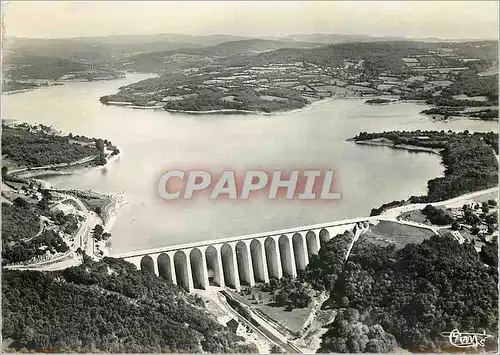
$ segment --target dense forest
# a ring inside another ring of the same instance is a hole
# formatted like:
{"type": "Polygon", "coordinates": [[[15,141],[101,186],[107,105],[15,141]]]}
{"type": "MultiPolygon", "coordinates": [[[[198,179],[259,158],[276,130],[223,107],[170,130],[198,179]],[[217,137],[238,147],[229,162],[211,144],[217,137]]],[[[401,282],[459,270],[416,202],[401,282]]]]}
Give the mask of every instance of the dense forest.
{"type": "Polygon", "coordinates": [[[41,230],[40,217],[42,211],[37,207],[25,202],[22,197],[18,197],[13,204],[2,203],[1,213],[2,217],[2,265],[26,261],[38,256],[44,255],[47,253],[63,253],[70,250],[63,240],[55,231],[46,229],[41,230]]]}
{"type": "MultiPolygon", "coordinates": [[[[398,72],[402,71],[405,67],[401,59],[410,55],[419,54],[424,54],[431,50],[436,50],[442,47],[448,47],[450,44],[403,41],[382,41],[380,42],[368,42],[338,43],[315,48],[285,48],[267,52],[252,56],[243,56],[230,58],[225,64],[234,65],[251,65],[255,66],[264,65],[272,63],[288,63],[298,61],[305,61],[319,65],[334,66],[341,64],[345,60],[355,61],[360,60],[366,60],[366,71],[365,75],[368,77],[374,77],[385,71],[398,72]]],[[[460,44],[455,44],[457,48],[464,49],[473,46],[473,44],[464,43],[460,44]]],[[[451,59],[442,58],[448,61],[450,65],[455,64],[451,59]]]]}
{"type": "Polygon", "coordinates": [[[193,97],[181,100],[167,102],[164,108],[168,110],[193,111],[216,110],[226,109],[251,111],[258,112],[275,112],[301,108],[308,104],[308,101],[304,98],[296,91],[288,89],[275,89],[257,94],[253,89],[243,89],[237,91],[228,93],[225,97],[232,97],[232,101],[225,101],[220,94],[216,95],[206,92],[193,97]],[[268,100],[261,98],[266,95],[276,96],[276,99],[268,100]]]}
{"type": "Polygon", "coordinates": [[[428,202],[434,202],[459,196],[466,193],[475,191],[498,185],[498,160],[494,157],[492,147],[488,145],[485,141],[477,137],[467,135],[459,138],[450,140],[441,154],[443,158],[443,163],[446,169],[444,177],[437,178],[433,179],[428,182],[428,202]]]}
{"type": "MultiPolygon", "coordinates": [[[[40,130],[35,130],[31,127],[27,125],[10,126],[2,123],[2,153],[9,159],[21,166],[34,167],[55,164],[70,163],[91,156],[101,156],[102,150],[97,145],[97,141],[81,142],[74,139],[72,135],[64,136],[53,134],[40,130]]],[[[104,161],[95,159],[94,163],[98,164],[104,161]]]]}
{"type": "Polygon", "coordinates": [[[9,68],[5,73],[5,78],[13,81],[22,80],[42,80],[55,81],[66,75],[71,75],[81,79],[91,81],[106,76],[117,78],[121,77],[120,73],[113,69],[106,63],[101,60],[91,63],[87,60],[79,60],[74,57],[83,53],[75,53],[72,58],[64,58],[51,56],[33,55],[25,55],[25,53],[20,52],[14,55],[8,55],[4,58],[4,62],[8,64],[9,68]]]}
{"type": "MultiPolygon", "coordinates": [[[[323,244],[318,256],[314,256],[299,280],[285,285],[279,293],[292,294],[300,288],[296,285],[302,283],[301,289],[307,289],[307,285],[328,292],[331,298],[323,304],[323,308],[336,308],[338,313],[334,321],[328,325],[318,352],[390,352],[402,348],[414,352],[437,352],[450,349],[450,345],[439,333],[456,329],[472,330],[493,335],[497,334],[498,310],[497,270],[496,243],[486,245],[479,255],[472,244],[459,244],[452,238],[434,236],[420,244],[408,244],[402,249],[397,250],[392,246],[377,246],[362,236],[353,246],[348,261],[344,263],[344,255],[352,236],[346,233],[323,244]]],[[[496,339],[489,338],[486,348],[491,351],[496,349],[496,339]]],[[[290,297],[289,308],[304,307],[300,297],[295,304],[290,297]]]]}
{"type": "Polygon", "coordinates": [[[3,339],[13,339],[10,349],[42,352],[53,351],[78,352],[128,352],[132,353],[193,352],[236,353],[258,352],[254,344],[244,344],[242,339],[221,325],[206,311],[202,300],[189,295],[173,284],[159,277],[137,270],[133,265],[119,259],[105,258],[98,263],[85,258],[84,264],[58,272],[17,271],[7,270],[2,271],[3,313],[3,339]]]}
{"type": "Polygon", "coordinates": [[[55,80],[66,74],[77,72],[82,72],[90,69],[90,66],[73,60],[54,57],[42,56],[11,56],[5,59],[10,64],[11,68],[6,73],[6,77],[16,80],[29,78],[30,79],[40,79],[55,80]]]}
{"type": "Polygon", "coordinates": [[[498,94],[498,75],[495,75],[483,77],[477,75],[471,72],[467,72],[457,76],[456,80],[449,86],[443,89],[441,95],[444,96],[451,96],[464,94],[468,96],[486,96],[494,98],[497,98],[498,94]]]}
{"type": "Polygon", "coordinates": [[[4,245],[11,242],[30,238],[34,236],[40,229],[40,212],[31,207],[26,205],[26,206],[16,203],[12,204],[2,203],[2,242],[4,245]]]}
{"type": "Polygon", "coordinates": [[[498,106],[498,75],[484,76],[477,75],[474,71],[470,70],[460,74],[456,77],[452,84],[442,89],[437,95],[433,95],[423,98],[427,104],[438,106],[421,112],[427,114],[441,114],[445,116],[458,116],[475,117],[486,120],[498,119],[498,110],[488,109],[487,107],[498,106]],[[471,112],[464,110],[469,107],[486,108],[477,112],[471,112]],[[467,99],[475,96],[485,97],[485,100],[479,100],[467,99]],[[454,95],[465,95],[465,97],[457,97],[454,95]]]}
{"type": "MultiPolygon", "coordinates": [[[[412,42],[402,42],[407,44],[398,46],[398,42],[364,43],[341,43],[332,45],[297,42],[278,42],[252,39],[244,41],[232,41],[209,47],[192,49],[179,49],[170,51],[146,53],[131,56],[122,59],[123,63],[133,62],[133,67],[138,70],[148,72],[160,72],[174,68],[202,67],[208,63],[221,65],[225,67],[230,66],[259,66],[274,63],[289,63],[299,61],[305,61],[321,65],[334,65],[341,62],[345,59],[353,60],[367,58],[370,62],[370,58],[382,58],[386,60],[377,61],[380,65],[389,67],[393,62],[386,53],[397,48],[403,48],[398,51],[398,55],[402,55],[408,47],[413,48],[412,42]],[[256,46],[263,49],[263,43],[267,50],[259,52],[248,50],[256,46]]],[[[403,63],[398,60],[397,65],[402,68],[403,63]]]]}
{"type": "MultiPolygon", "coordinates": [[[[404,248],[397,251],[392,247],[376,247],[365,239],[361,239],[356,243],[332,296],[341,306],[357,309],[368,324],[380,324],[383,329],[395,337],[400,346],[411,351],[434,351],[449,345],[444,342],[439,333],[456,329],[472,329],[478,332],[484,331],[488,334],[496,334],[498,319],[498,292],[497,288],[498,272],[494,265],[485,266],[472,245],[468,244],[460,245],[453,239],[436,236],[419,244],[409,244],[404,248]]],[[[326,333],[321,349],[333,351],[338,349],[328,347],[329,337],[326,333]]],[[[489,339],[490,350],[496,349],[496,339],[489,339]]]]}

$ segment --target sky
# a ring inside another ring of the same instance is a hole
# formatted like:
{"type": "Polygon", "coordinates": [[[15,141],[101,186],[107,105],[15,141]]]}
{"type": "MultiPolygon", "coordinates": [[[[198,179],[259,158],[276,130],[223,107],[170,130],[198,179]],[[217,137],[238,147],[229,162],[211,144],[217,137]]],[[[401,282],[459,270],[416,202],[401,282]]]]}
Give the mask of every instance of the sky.
{"type": "Polygon", "coordinates": [[[492,1],[351,1],[347,2],[339,1],[233,1],[184,1],[180,2],[146,1],[109,1],[87,2],[65,1],[3,1],[4,24],[7,35],[19,37],[44,38],[85,37],[128,34],[181,33],[198,35],[209,34],[227,34],[252,37],[318,33],[363,34],[375,36],[434,37],[449,39],[489,39],[498,38],[498,1],[492,1]]]}

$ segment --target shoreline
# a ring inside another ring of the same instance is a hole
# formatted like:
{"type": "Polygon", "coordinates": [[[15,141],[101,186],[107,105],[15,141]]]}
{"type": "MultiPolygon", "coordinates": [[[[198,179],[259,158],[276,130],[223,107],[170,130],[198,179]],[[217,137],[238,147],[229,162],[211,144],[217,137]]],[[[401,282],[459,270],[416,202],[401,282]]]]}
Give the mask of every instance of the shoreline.
{"type": "Polygon", "coordinates": [[[445,122],[462,121],[466,120],[475,121],[498,122],[499,122],[499,118],[485,119],[483,119],[479,117],[470,116],[454,115],[450,115],[448,119],[444,118],[448,115],[442,114],[436,114],[422,113],[423,112],[419,113],[425,116],[430,120],[433,122],[445,122]]]}
{"type": "Polygon", "coordinates": [[[96,157],[88,157],[79,161],[68,164],[70,165],[59,164],[59,166],[45,167],[39,167],[23,168],[11,171],[6,174],[11,175],[15,177],[24,178],[28,179],[31,178],[47,176],[52,175],[52,176],[59,175],[70,175],[76,173],[78,169],[100,167],[93,165],[89,166],[87,165],[96,159],[96,157]]]}
{"type": "Polygon", "coordinates": [[[14,94],[27,92],[35,90],[41,88],[39,87],[33,87],[35,88],[21,89],[8,91],[4,92],[2,90],[2,95],[9,95],[14,94]]]}
{"type": "Polygon", "coordinates": [[[340,99],[363,99],[363,97],[354,95],[348,96],[341,96],[343,97],[332,95],[334,96],[314,100],[310,102],[303,107],[289,110],[277,111],[270,112],[236,109],[227,109],[205,110],[198,111],[190,110],[182,110],[166,109],[162,106],[157,105],[153,106],[143,106],[133,105],[133,103],[124,101],[122,102],[116,101],[104,102],[101,104],[112,106],[122,107],[135,109],[139,109],[162,110],[169,113],[178,114],[200,115],[207,114],[226,114],[255,115],[267,115],[265,116],[274,115],[289,114],[308,109],[317,104],[340,99]]]}
{"type": "Polygon", "coordinates": [[[110,81],[124,79],[127,77],[125,75],[118,77],[110,77],[96,78],[92,80],[86,79],[70,79],[66,80],[52,79],[46,79],[48,83],[35,86],[30,88],[22,89],[7,91],[1,91],[1,95],[8,95],[28,92],[47,87],[56,86],[63,86],[67,83],[83,82],[84,83],[89,82],[110,81]]]}
{"type": "Polygon", "coordinates": [[[2,91],[2,95],[8,95],[28,92],[43,88],[54,86],[61,86],[65,85],[64,82],[50,81],[52,79],[46,79],[48,80],[47,84],[42,84],[28,88],[8,91],[2,91]]]}
{"type": "Polygon", "coordinates": [[[121,150],[120,149],[120,153],[113,155],[110,156],[106,158],[106,163],[104,165],[98,166],[96,167],[102,169],[108,166],[108,164],[109,164],[119,159],[122,155],[123,154],[121,150]]]}
{"type": "Polygon", "coordinates": [[[412,145],[400,144],[395,144],[391,142],[381,141],[368,140],[364,141],[355,141],[352,137],[345,141],[352,141],[357,144],[373,146],[379,146],[405,150],[412,152],[423,152],[440,155],[440,150],[432,148],[422,147],[412,145]]]}
{"type": "MultiPolygon", "coordinates": [[[[106,164],[98,166],[85,166],[93,161],[96,157],[88,157],[64,166],[22,168],[6,173],[15,178],[24,179],[25,182],[33,181],[43,188],[63,194],[68,194],[68,189],[56,189],[50,182],[44,178],[48,176],[69,175],[80,173],[82,169],[89,168],[87,169],[98,168],[103,169],[110,163],[118,159],[122,153],[106,157],[106,164]]],[[[91,189],[85,190],[77,188],[73,190],[76,194],[75,198],[83,205],[85,205],[81,197],[77,193],[91,193],[98,198],[109,200],[102,209],[102,213],[99,218],[105,233],[110,233],[118,218],[118,213],[121,207],[127,203],[122,193],[105,193],[96,191],[91,189]]],[[[89,236],[90,240],[91,250],[94,257],[106,257],[111,255],[112,234],[108,239],[99,241],[95,240],[92,236],[89,236]]],[[[87,213],[95,213],[86,208],[87,213]]]]}

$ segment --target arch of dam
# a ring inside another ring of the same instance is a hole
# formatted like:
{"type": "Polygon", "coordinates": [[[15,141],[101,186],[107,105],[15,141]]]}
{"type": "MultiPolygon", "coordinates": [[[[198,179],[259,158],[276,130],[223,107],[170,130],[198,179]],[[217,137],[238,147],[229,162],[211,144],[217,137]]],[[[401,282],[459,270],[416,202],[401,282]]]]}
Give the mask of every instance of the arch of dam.
{"type": "Polygon", "coordinates": [[[267,282],[273,277],[280,279],[284,274],[296,278],[298,270],[304,270],[309,262],[309,258],[313,255],[317,255],[322,244],[339,234],[349,231],[354,231],[354,242],[367,229],[369,221],[375,217],[365,217],[328,223],[318,224],[268,232],[180,245],[174,245],[153,249],[114,255],[134,264],[138,269],[146,270],[173,282],[189,292],[196,288],[205,290],[211,286],[230,287],[239,290],[242,284],[253,286],[257,282],[267,282]]]}

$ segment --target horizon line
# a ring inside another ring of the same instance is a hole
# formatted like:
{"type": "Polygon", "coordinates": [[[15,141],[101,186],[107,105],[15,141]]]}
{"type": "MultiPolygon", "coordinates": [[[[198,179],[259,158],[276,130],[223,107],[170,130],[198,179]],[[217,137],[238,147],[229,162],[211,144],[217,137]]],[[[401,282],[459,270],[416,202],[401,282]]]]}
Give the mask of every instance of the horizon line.
{"type": "Polygon", "coordinates": [[[347,34],[349,33],[327,32],[305,33],[294,33],[275,35],[264,35],[254,36],[230,34],[225,33],[199,34],[176,32],[160,32],[156,33],[140,33],[134,34],[130,33],[118,34],[96,35],[84,36],[58,37],[34,37],[12,36],[5,36],[5,39],[10,38],[33,40],[62,40],[99,38],[120,37],[131,37],[135,36],[140,37],[168,35],[179,35],[197,37],[214,37],[218,36],[237,37],[243,39],[267,39],[271,38],[280,39],[285,39],[291,36],[320,36],[325,35],[354,36],[362,36],[375,39],[384,38],[394,38],[410,40],[424,40],[429,39],[441,41],[499,41],[499,37],[467,38],[460,37],[456,38],[446,38],[434,36],[409,36],[387,35],[372,35],[361,33],[347,34]]]}

